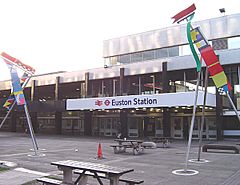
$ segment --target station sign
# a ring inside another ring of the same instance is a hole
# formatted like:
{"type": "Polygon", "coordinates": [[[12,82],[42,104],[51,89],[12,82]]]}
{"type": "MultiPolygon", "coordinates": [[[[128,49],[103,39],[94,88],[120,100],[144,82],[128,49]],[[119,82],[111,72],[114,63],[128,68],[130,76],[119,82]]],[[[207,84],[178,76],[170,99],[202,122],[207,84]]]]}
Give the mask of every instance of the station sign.
{"type": "MultiPolygon", "coordinates": [[[[107,109],[114,109],[137,108],[142,108],[161,107],[184,106],[192,106],[194,101],[194,92],[182,92],[180,93],[171,93],[140,95],[119,96],[111,97],[86,98],[74,99],[68,99],[66,103],[66,109],[69,110],[84,110],[107,109]]],[[[213,106],[216,105],[215,98],[215,96],[213,96],[209,95],[208,98],[207,103],[212,104],[209,106],[213,106]]],[[[202,96],[200,95],[204,93],[199,92],[199,99],[198,104],[201,104],[203,95],[202,96]]]]}

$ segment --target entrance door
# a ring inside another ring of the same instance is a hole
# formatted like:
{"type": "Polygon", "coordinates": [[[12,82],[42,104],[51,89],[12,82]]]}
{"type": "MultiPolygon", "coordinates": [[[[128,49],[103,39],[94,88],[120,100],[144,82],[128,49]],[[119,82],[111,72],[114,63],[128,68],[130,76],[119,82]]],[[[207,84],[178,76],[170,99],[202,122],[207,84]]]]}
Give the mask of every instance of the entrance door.
{"type": "MultiPolygon", "coordinates": [[[[199,139],[200,133],[201,126],[200,128],[201,122],[201,117],[195,117],[194,125],[193,130],[192,139],[199,139]]],[[[193,118],[189,117],[190,121],[189,122],[191,125],[191,119],[193,118]]],[[[190,124],[189,127],[190,129],[190,124]]]]}
{"type": "Polygon", "coordinates": [[[163,137],[163,131],[162,118],[158,117],[155,118],[155,124],[156,122],[155,127],[156,130],[155,131],[155,136],[158,137],[163,137]]]}
{"type": "Polygon", "coordinates": [[[99,118],[100,122],[100,134],[106,136],[113,136],[117,134],[117,125],[119,121],[119,118],[113,118],[109,117],[111,118],[99,118]]]}
{"type": "Polygon", "coordinates": [[[212,117],[206,117],[206,138],[209,139],[214,139],[214,141],[217,137],[216,126],[216,121],[214,117],[210,118],[212,117]]]}
{"type": "Polygon", "coordinates": [[[151,118],[146,117],[145,119],[144,117],[144,136],[146,137],[151,136],[155,136],[155,118],[153,117],[149,117],[151,118]]]}
{"type": "Polygon", "coordinates": [[[139,127],[139,126],[141,123],[141,122],[143,119],[139,117],[131,117],[129,118],[128,119],[128,137],[139,137],[138,131],[139,127]]]}
{"type": "Polygon", "coordinates": [[[172,125],[171,123],[172,127],[172,137],[178,139],[183,139],[183,118],[181,117],[172,117],[171,121],[172,125]]]}

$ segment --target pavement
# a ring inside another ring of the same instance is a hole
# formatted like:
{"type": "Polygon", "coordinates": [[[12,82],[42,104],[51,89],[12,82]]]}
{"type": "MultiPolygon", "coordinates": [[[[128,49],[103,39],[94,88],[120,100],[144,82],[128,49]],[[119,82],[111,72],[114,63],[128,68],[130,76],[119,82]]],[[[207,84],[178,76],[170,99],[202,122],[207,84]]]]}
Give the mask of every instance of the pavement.
{"type": "MultiPolygon", "coordinates": [[[[134,172],[129,173],[126,176],[143,179],[145,185],[240,185],[240,154],[234,154],[230,151],[206,152],[201,152],[201,159],[209,161],[205,163],[188,162],[188,170],[195,170],[199,173],[195,175],[177,175],[172,173],[173,170],[185,169],[185,162],[187,145],[187,141],[183,141],[175,140],[171,143],[169,148],[145,149],[144,153],[139,155],[133,155],[131,151],[124,154],[114,154],[113,149],[109,146],[114,143],[113,138],[96,138],[90,137],[63,135],[35,135],[39,149],[37,152],[38,156],[33,155],[31,138],[28,134],[5,132],[0,132],[0,163],[13,164],[8,171],[0,172],[0,185],[36,185],[40,183],[32,181],[39,177],[49,175],[58,176],[62,176],[62,172],[58,170],[56,166],[51,165],[51,162],[66,159],[106,164],[126,168],[134,168],[134,172]],[[101,143],[103,159],[97,159],[98,144],[101,143]]],[[[198,149],[198,141],[192,141],[189,159],[197,159],[198,149]]],[[[222,141],[204,141],[204,143],[239,144],[240,138],[238,139],[230,139],[222,141]]],[[[96,179],[91,179],[90,184],[98,184],[96,179]]],[[[109,184],[105,180],[103,184],[109,184]]]]}

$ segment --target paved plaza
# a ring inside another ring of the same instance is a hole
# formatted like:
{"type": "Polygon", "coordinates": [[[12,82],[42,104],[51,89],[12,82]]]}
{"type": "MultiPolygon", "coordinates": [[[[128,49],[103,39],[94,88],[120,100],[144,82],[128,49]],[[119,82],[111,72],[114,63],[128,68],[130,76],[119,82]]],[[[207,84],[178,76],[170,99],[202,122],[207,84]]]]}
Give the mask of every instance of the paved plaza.
{"type": "MultiPolygon", "coordinates": [[[[105,164],[119,167],[130,168],[134,168],[134,172],[126,174],[135,178],[143,179],[145,185],[236,185],[240,184],[240,154],[234,154],[231,152],[208,152],[201,153],[201,158],[210,161],[207,163],[194,163],[190,162],[187,168],[197,170],[200,174],[189,176],[181,176],[172,174],[172,170],[183,169],[185,164],[187,141],[181,141],[175,140],[171,143],[169,148],[145,149],[144,153],[139,155],[132,155],[131,152],[123,154],[114,154],[113,149],[109,146],[114,143],[113,138],[99,138],[76,136],[36,135],[38,145],[40,149],[38,153],[42,155],[33,157],[34,152],[30,150],[32,143],[29,135],[25,134],[4,132],[0,132],[0,161],[9,162],[13,165],[10,171],[5,171],[0,173],[0,185],[13,185],[30,184],[29,182],[41,176],[50,175],[61,175],[61,171],[58,170],[57,167],[50,164],[51,162],[61,160],[67,159],[105,164]],[[103,155],[104,159],[97,159],[98,144],[101,143],[103,155]]],[[[197,159],[198,144],[197,140],[192,142],[189,159],[197,159]]],[[[205,141],[205,143],[213,143],[236,144],[240,144],[240,139],[230,139],[219,142],[215,141],[205,141]]],[[[95,185],[98,182],[93,178],[90,183],[95,185]]]]}

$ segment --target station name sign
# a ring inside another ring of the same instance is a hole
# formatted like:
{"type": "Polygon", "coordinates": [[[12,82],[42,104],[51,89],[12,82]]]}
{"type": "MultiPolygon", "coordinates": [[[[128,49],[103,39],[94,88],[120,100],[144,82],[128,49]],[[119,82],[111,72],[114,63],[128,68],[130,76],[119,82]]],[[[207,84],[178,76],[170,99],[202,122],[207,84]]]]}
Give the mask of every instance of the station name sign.
{"type": "MultiPolygon", "coordinates": [[[[140,108],[163,107],[186,106],[193,106],[195,94],[195,91],[189,92],[167,93],[158,94],[130,95],[126,96],[104,97],[90,98],[70,99],[66,100],[66,110],[86,110],[109,109],[113,109],[136,108],[140,108]]],[[[216,98],[214,94],[208,93],[207,98],[206,105],[214,107],[216,106],[216,98]]],[[[204,92],[200,91],[197,104],[202,106],[203,102],[204,92]]]]}
{"type": "Polygon", "coordinates": [[[157,99],[155,98],[134,98],[129,100],[123,99],[119,100],[115,99],[108,100],[108,99],[103,102],[102,100],[96,100],[96,104],[99,106],[103,105],[103,103],[107,106],[115,106],[113,107],[118,106],[129,106],[133,105],[136,106],[140,105],[157,104],[157,99]]]}
{"type": "Polygon", "coordinates": [[[67,110],[77,110],[96,109],[112,109],[131,108],[136,108],[151,107],[158,106],[159,101],[157,97],[154,95],[134,95],[136,96],[131,95],[130,96],[126,96],[106,97],[93,98],[75,99],[68,99],[67,102],[67,110]]]}

